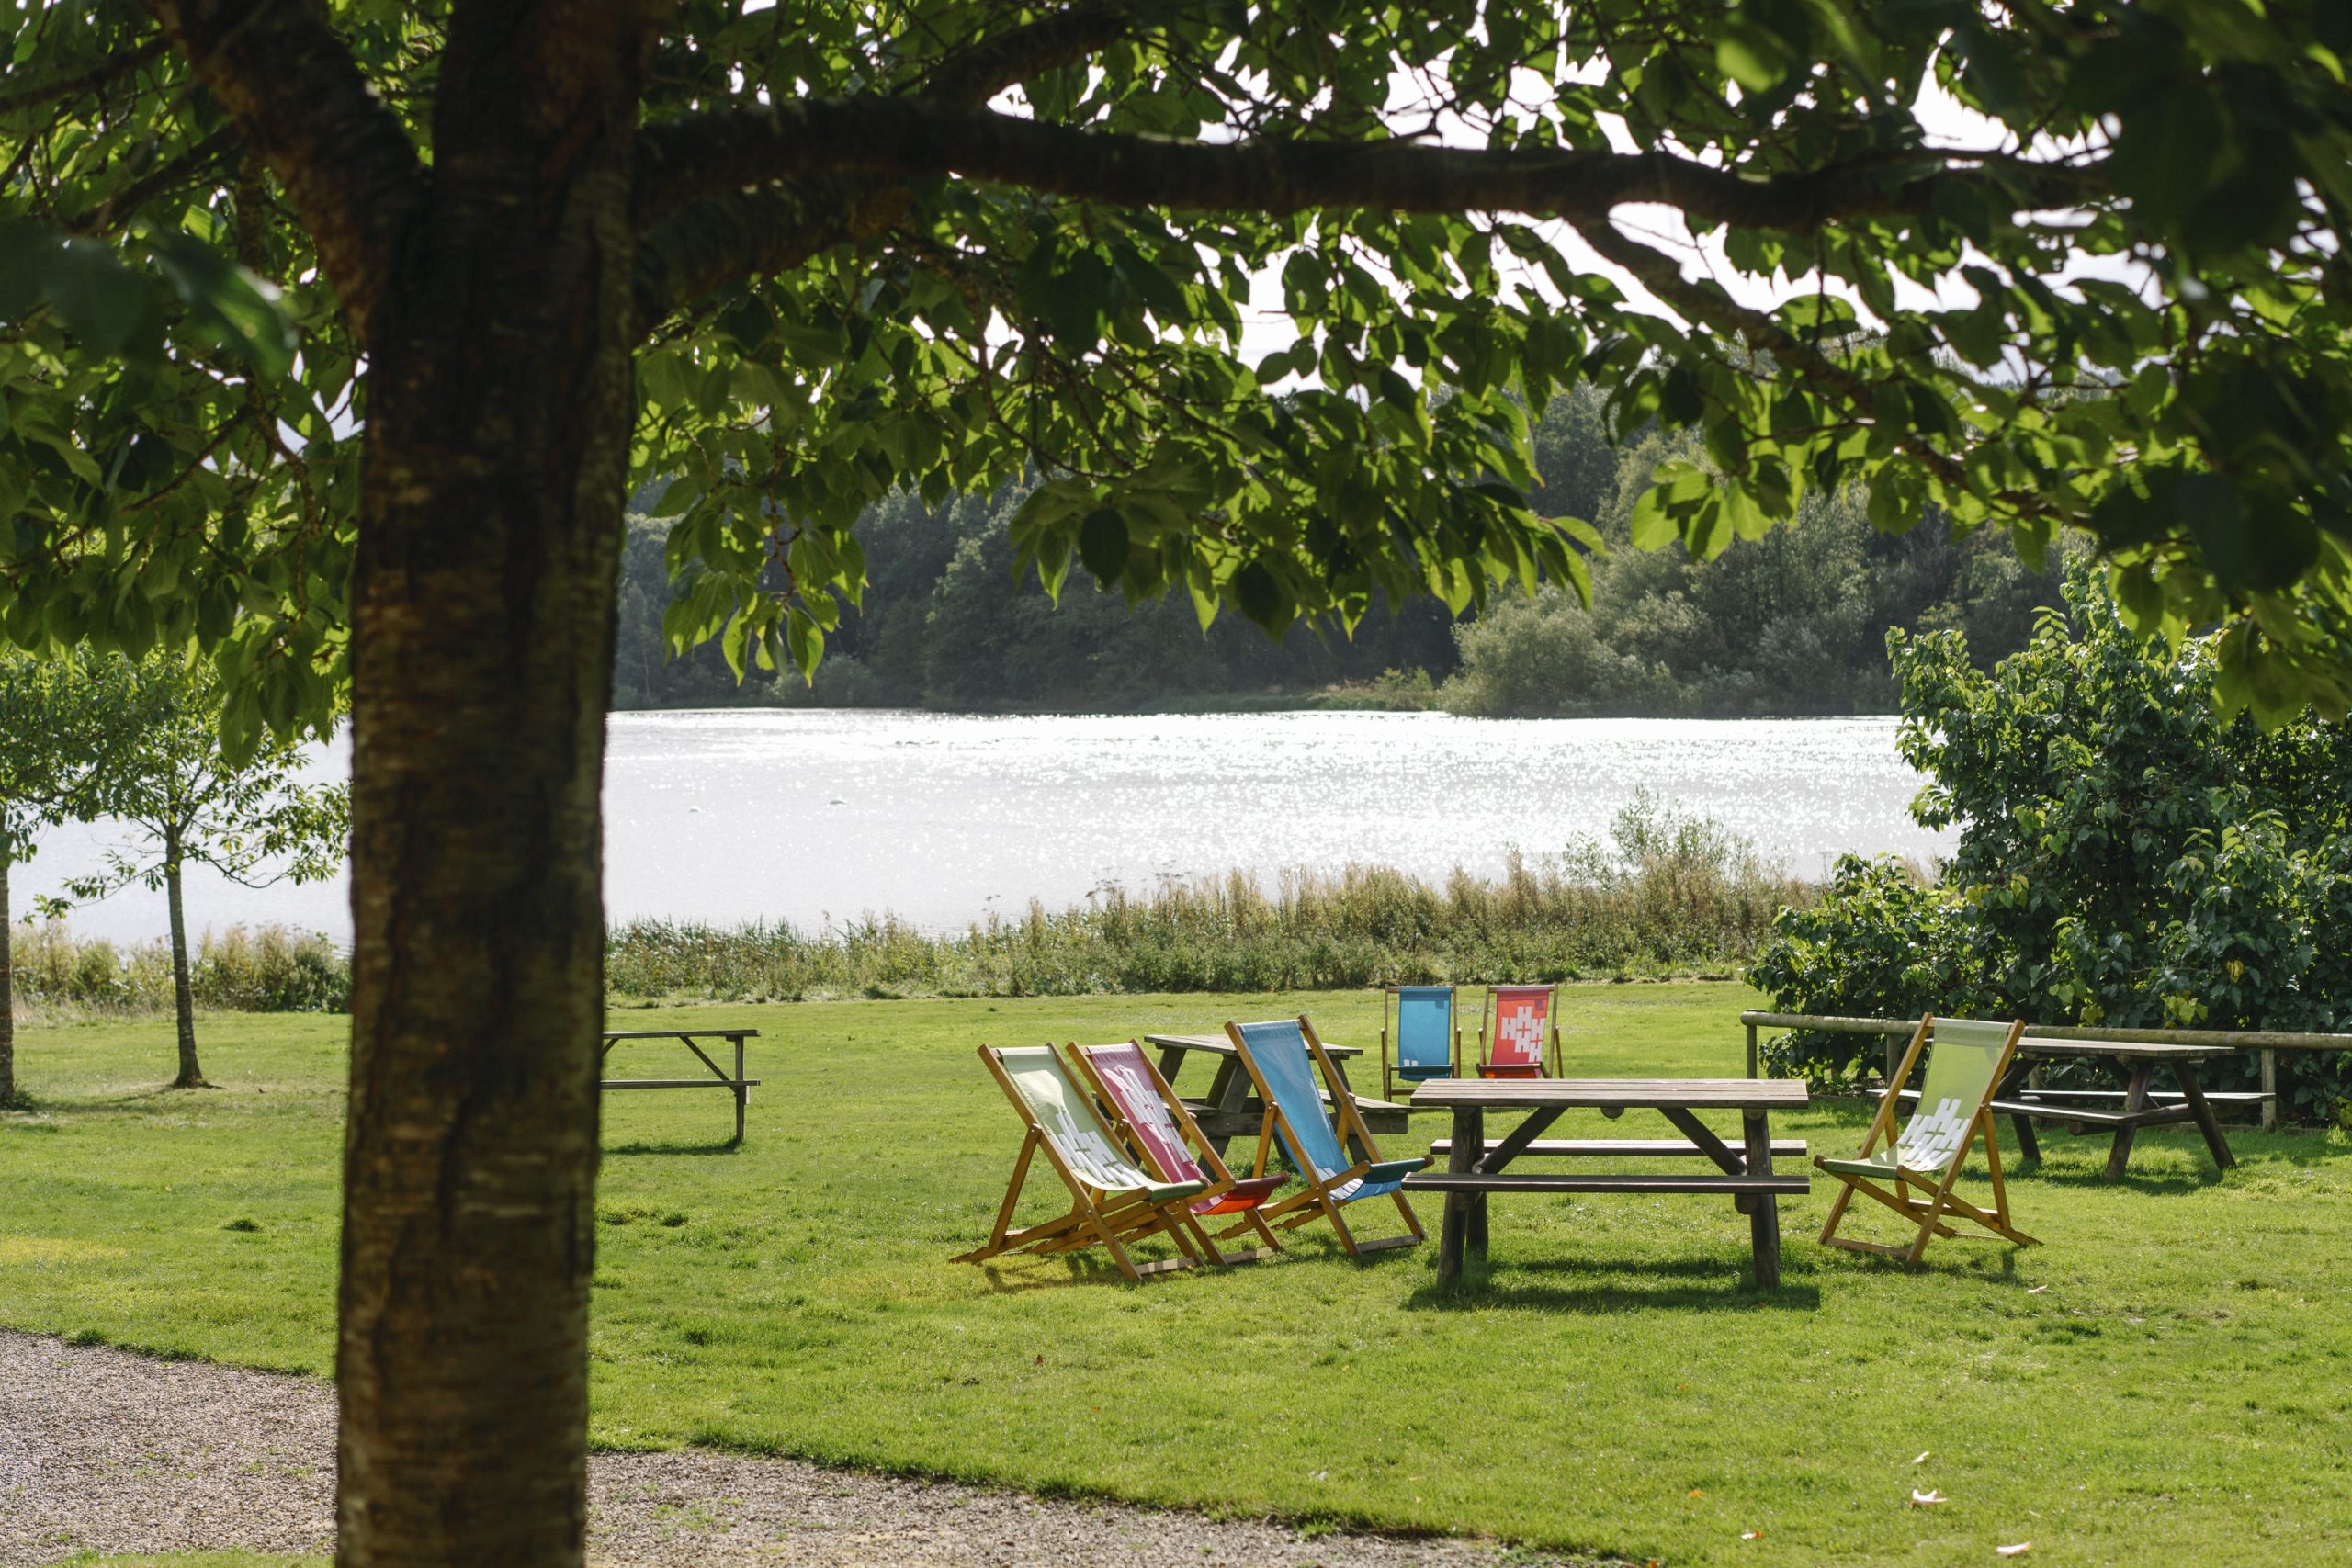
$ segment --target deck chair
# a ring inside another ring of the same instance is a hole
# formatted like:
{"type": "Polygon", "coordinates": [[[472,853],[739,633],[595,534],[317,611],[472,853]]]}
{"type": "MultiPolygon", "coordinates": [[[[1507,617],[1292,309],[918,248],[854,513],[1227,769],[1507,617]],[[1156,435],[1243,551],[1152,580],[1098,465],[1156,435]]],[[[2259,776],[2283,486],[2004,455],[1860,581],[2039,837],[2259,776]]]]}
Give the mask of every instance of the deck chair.
{"type": "Polygon", "coordinates": [[[1009,1252],[1060,1253],[1102,1245],[1129,1281],[1201,1262],[1186,1230],[1185,1202],[1202,1192],[1202,1180],[1163,1181],[1149,1175],[1126,1155],[1051,1047],[980,1048],[978,1053],[1028,1129],[987,1243],[952,1260],[976,1263],[1009,1252]],[[1058,1218],[1014,1230],[1010,1224],[1038,1152],[1069,1190],[1069,1210],[1058,1218]],[[1155,1235],[1165,1235],[1179,1247],[1179,1258],[1137,1265],[1128,1255],[1127,1246],[1155,1235]]]}
{"type": "Polygon", "coordinates": [[[1557,985],[1498,985],[1489,987],[1479,1031],[1479,1075],[1487,1078],[1535,1077],[1558,1075],[1557,985]]]}
{"type": "Polygon", "coordinates": [[[2012,1226],[1990,1101],[2012,1058],[2024,1025],[1924,1017],[1883,1095],[1859,1156],[1849,1160],[1815,1156],[1814,1165],[1843,1183],[1820,1237],[1823,1245],[1895,1257],[1917,1265],[1932,1236],[1958,1237],[1947,1219],[1963,1219],[2022,1247],[2039,1244],[2012,1226]],[[1887,1206],[1917,1229],[1908,1246],[1869,1242],[1836,1235],[1853,1195],[1859,1191],[1887,1206]],[[1983,1134],[1995,1203],[1990,1213],[1959,1199],[1952,1190],[1972,1143],[1983,1134]],[[1913,1114],[1897,1137],[1893,1134],[1899,1096],[1930,1043],[1926,1077],[1913,1114]]]}
{"type": "Polygon", "coordinates": [[[1395,1099],[1395,1081],[1401,1079],[1410,1086],[1433,1079],[1455,1077],[1460,1055],[1460,1030],[1455,1021],[1455,987],[1427,985],[1384,987],[1384,1015],[1382,1033],[1384,1099],[1395,1099]],[[1394,1066],[1391,1060],[1391,1038],[1394,1042],[1394,1066]]]}
{"type": "MultiPolygon", "coordinates": [[[[1276,1140],[1306,1185],[1305,1190],[1262,1210],[1261,1218],[1287,1231],[1321,1217],[1329,1220],[1349,1255],[1420,1243],[1425,1234],[1401,1190],[1404,1177],[1429,1165],[1426,1157],[1383,1162],[1343,1080],[1304,1016],[1295,1020],[1227,1025],[1227,1032],[1266,1107],[1251,1176],[1264,1179],[1276,1140]],[[1385,1195],[1391,1196],[1411,1234],[1359,1243],[1340,1213],[1341,1205],[1385,1195]],[[1354,1139],[1364,1158],[1350,1161],[1342,1134],[1354,1139]],[[1337,1130],[1318,1089],[1318,1071],[1339,1121],[1337,1130]]],[[[1221,1238],[1238,1233],[1237,1226],[1218,1234],[1221,1238]]]]}
{"type": "Polygon", "coordinates": [[[1165,1182],[1201,1181],[1204,1190],[1185,1207],[1188,1226],[1198,1247],[1213,1262],[1225,1265],[1260,1259],[1280,1251],[1280,1244],[1257,1213],[1283,1182],[1278,1175],[1237,1180],[1182,1102],[1137,1043],[1130,1042],[1102,1045],[1069,1045],[1069,1053],[1119,1132],[1155,1176],[1165,1182]],[[1243,1215],[1240,1224],[1254,1229],[1265,1246],[1230,1253],[1218,1249],[1200,1221],[1229,1214],[1243,1215]]]}

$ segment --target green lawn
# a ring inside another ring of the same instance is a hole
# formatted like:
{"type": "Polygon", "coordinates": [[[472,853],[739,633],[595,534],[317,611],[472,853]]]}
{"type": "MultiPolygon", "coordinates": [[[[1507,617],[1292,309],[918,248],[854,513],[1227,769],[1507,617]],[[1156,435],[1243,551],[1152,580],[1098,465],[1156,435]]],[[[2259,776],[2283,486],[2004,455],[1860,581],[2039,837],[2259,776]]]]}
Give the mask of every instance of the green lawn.
{"type": "MultiPolygon", "coordinates": [[[[989,1271],[944,1261],[983,1235],[1018,1142],[1017,1123],[971,1054],[974,1044],[1106,1037],[1308,1009],[1331,1040],[1372,1043],[1377,1000],[1355,995],[841,1003],[707,1009],[695,1021],[760,1027],[751,1138],[730,1150],[724,1095],[646,1094],[608,1099],[595,1321],[594,1438],[610,1447],[700,1443],[1168,1504],[1503,1538],[1671,1563],[1975,1563],[2026,1540],[2035,1564],[2352,1561],[2352,1153],[2342,1134],[2233,1135],[2242,1168],[2217,1179],[2192,1134],[2145,1135],[2126,1184],[2098,1179],[2103,1143],[2050,1134],[2048,1161],[2012,1184],[2020,1224],[2049,1244],[2032,1251],[1939,1243],[1918,1274],[1814,1245],[1830,1188],[1785,1204],[1785,1287],[1760,1300],[1747,1281],[1747,1224],[1724,1202],[1675,1197],[1497,1200],[1491,1272],[1456,1293],[1435,1286],[1432,1247],[1351,1263],[1310,1235],[1281,1263],[1125,1285],[1098,1262],[1013,1262],[989,1271]],[[1942,1506],[1910,1507],[1913,1488],[1941,1491],[1942,1506]]],[[[321,1372],[330,1364],[341,1077],[340,1020],[214,1017],[204,1027],[215,1092],[167,1094],[167,1023],[40,1029],[22,1043],[21,1073],[42,1109],[0,1122],[0,1323],[233,1362],[321,1372]]],[[[1737,1073],[1741,987],[1692,984],[1571,989],[1569,1057],[1591,1075],[1737,1073]]],[[[1840,1148],[1859,1141],[1862,1111],[1836,1105],[1774,1129],[1840,1148]]],[[[1660,1135],[1636,1115],[1561,1134],[1660,1135]]],[[[625,1072],[674,1071],[648,1046],[625,1072]]]]}

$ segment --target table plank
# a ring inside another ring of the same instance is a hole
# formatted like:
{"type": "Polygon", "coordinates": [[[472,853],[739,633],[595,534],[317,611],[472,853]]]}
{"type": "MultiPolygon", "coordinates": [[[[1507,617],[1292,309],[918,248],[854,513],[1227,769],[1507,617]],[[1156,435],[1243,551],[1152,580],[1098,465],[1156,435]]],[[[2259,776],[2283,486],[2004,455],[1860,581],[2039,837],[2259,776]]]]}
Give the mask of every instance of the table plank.
{"type": "Polygon", "coordinates": [[[2108,1042],[2078,1039],[2026,1037],[2018,1042],[2018,1055],[2037,1057],[2103,1056],[2114,1059],[2172,1062],[2210,1060],[2237,1055],[2237,1049],[2232,1046],[2156,1043],[2108,1042]]]}
{"type": "MultiPolygon", "coordinates": [[[[1227,1035],[1221,1032],[1214,1034],[1152,1033],[1143,1036],[1145,1044],[1184,1051],[1198,1051],[1223,1057],[1238,1057],[1238,1053],[1227,1035]]],[[[1325,1043],[1324,1051],[1335,1060],[1354,1058],[1363,1055],[1363,1048],[1325,1043]]]]}
{"type": "Polygon", "coordinates": [[[1493,1110],[1681,1108],[1688,1109],[1791,1110],[1807,1107],[1810,1099],[1804,1080],[1741,1079],[1443,1079],[1428,1081],[1416,1089],[1414,1104],[1454,1108],[1479,1106],[1493,1110]]]}
{"type": "Polygon", "coordinates": [[[601,1038],[606,1043],[633,1040],[658,1039],[666,1040],[697,1038],[749,1039],[760,1037],[758,1029],[696,1030],[602,1031],[601,1038]]]}

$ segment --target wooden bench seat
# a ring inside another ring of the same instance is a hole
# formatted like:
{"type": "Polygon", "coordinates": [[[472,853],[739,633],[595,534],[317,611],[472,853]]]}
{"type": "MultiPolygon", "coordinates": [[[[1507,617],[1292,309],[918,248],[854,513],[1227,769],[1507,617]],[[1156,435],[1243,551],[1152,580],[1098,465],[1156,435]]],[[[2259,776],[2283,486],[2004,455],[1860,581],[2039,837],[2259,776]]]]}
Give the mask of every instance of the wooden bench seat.
{"type": "Polygon", "coordinates": [[[1810,1178],[1804,1173],[1769,1176],[1613,1174],[1610,1175],[1420,1172],[1405,1179],[1408,1190],[1449,1192],[1637,1192],[1800,1195],[1810,1191],[1810,1178]]]}
{"type": "MultiPolygon", "coordinates": [[[[1677,1139],[1636,1140],[1583,1139],[1537,1140],[1528,1144],[1520,1156],[1664,1158],[1683,1157],[1705,1157],[1705,1152],[1688,1141],[1677,1139]]],[[[1773,1140],[1770,1146],[1773,1158],[1804,1158],[1809,1149],[1804,1140],[1773,1140]]],[[[1453,1145],[1449,1137],[1433,1141],[1429,1151],[1435,1161],[1449,1157],[1453,1145]]],[[[1488,1139],[1485,1147],[1489,1154],[1498,1147],[1500,1141],[1488,1139]]]]}

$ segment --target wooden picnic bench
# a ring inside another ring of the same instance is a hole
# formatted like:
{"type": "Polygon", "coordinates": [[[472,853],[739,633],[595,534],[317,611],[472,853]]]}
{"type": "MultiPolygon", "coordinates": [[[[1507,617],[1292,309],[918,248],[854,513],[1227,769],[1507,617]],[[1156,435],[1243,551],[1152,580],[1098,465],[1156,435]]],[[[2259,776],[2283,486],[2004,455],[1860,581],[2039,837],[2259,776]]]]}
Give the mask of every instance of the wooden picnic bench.
{"type": "MultiPolygon", "coordinates": [[[[1221,1032],[1215,1034],[1165,1033],[1145,1035],[1145,1043],[1159,1048],[1161,1077],[1174,1086],[1186,1055],[1196,1051],[1218,1058],[1216,1074],[1205,1098],[1184,1097],[1184,1104],[1221,1157],[1232,1137],[1257,1138],[1263,1122],[1264,1109],[1230,1039],[1221,1032]]],[[[1407,1129],[1407,1108],[1402,1104],[1357,1094],[1346,1080],[1345,1061],[1363,1055],[1362,1048],[1326,1043],[1324,1047],[1370,1132],[1378,1135],[1403,1134],[1407,1129]]]]}
{"type": "Polygon", "coordinates": [[[675,1040],[684,1043],[713,1076],[679,1078],[601,1079],[600,1088],[605,1090],[674,1089],[720,1088],[731,1090],[735,1103],[735,1142],[741,1143],[744,1136],[749,1089],[761,1082],[745,1077],[745,1041],[759,1036],[757,1029],[610,1031],[603,1032],[599,1062],[607,1059],[614,1045],[625,1041],[675,1040]],[[731,1042],[733,1068],[731,1076],[695,1042],[713,1039],[731,1042]]]}
{"type": "Polygon", "coordinates": [[[1809,1191],[1809,1175],[1774,1173],[1775,1153],[1801,1154],[1804,1145],[1770,1138],[1770,1112],[1804,1108],[1809,1099],[1803,1080],[1732,1079],[1448,1079],[1427,1082],[1416,1089],[1416,1103],[1450,1109],[1454,1115],[1445,1172],[1420,1172],[1405,1179],[1407,1190],[1443,1193],[1445,1201],[1437,1273],[1441,1282],[1459,1278],[1466,1254],[1485,1255],[1487,1245],[1487,1199],[1497,1192],[1644,1192],[1728,1195],[1748,1220],[1758,1288],[1776,1288],[1781,1279],[1777,1197],[1809,1191]],[[1613,1120],[1632,1109],[1657,1110],[1688,1140],[1542,1140],[1540,1134],[1570,1109],[1596,1109],[1613,1120]],[[1622,1157],[1705,1157],[1717,1168],[1715,1173],[1521,1173],[1509,1168],[1515,1160],[1548,1153],[1575,1156],[1613,1155],[1622,1157]],[[1738,1110],[1744,1125],[1736,1149],[1700,1121],[1697,1111],[1738,1110]],[[1526,1120],[1499,1140],[1487,1141],[1483,1124],[1487,1110],[1526,1111],[1526,1120]]]}
{"type": "MultiPolygon", "coordinates": [[[[2015,1060],[1988,1105],[1994,1114],[2009,1116],[2023,1158],[2040,1158],[2035,1121],[2054,1122],[2077,1134],[2109,1129],[2113,1137],[2104,1175],[2111,1180],[2123,1176],[2138,1129],[2194,1122],[2220,1169],[2231,1169],[2236,1163],[2215,1117],[2211,1096],[2202,1089],[2197,1071],[2200,1064],[2234,1054],[2233,1046],[2030,1037],[2019,1041],[2015,1060]],[[2122,1090],[2042,1087],[2030,1081],[2031,1071],[2043,1061],[2099,1055],[2116,1062],[2127,1076],[2127,1088],[2122,1090]],[[2172,1094],[2153,1092],[2150,1085],[2158,1067],[2168,1068],[2179,1089],[2172,1094]],[[2101,1106],[2120,1100],[2114,1110],[2101,1106]]],[[[2232,1100],[2261,1098],[2231,1095],[2232,1100]]]]}

